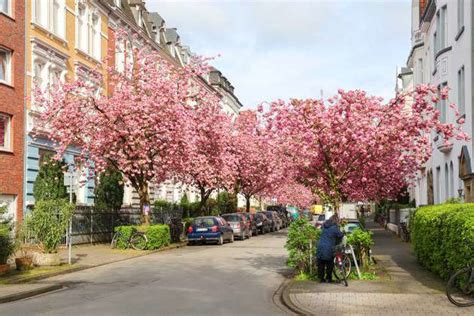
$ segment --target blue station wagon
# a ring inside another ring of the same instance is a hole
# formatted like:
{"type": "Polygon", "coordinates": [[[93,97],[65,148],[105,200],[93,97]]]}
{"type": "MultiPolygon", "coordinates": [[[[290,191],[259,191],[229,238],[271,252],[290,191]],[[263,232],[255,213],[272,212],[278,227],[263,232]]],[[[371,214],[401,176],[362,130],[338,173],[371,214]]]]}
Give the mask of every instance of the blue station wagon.
{"type": "Polygon", "coordinates": [[[219,245],[222,245],[226,241],[233,243],[234,237],[233,231],[229,224],[222,217],[212,216],[207,216],[205,217],[198,217],[194,219],[192,223],[188,229],[188,243],[193,244],[199,242],[204,242],[211,241],[215,242],[219,245]]]}

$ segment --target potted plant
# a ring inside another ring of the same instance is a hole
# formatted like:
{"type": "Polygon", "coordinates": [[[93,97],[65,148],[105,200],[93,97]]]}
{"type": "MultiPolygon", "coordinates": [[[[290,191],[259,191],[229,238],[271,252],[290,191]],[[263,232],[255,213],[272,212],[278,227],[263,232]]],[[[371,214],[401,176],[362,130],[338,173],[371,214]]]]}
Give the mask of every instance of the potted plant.
{"type": "Polygon", "coordinates": [[[26,228],[28,224],[27,221],[29,217],[25,218],[23,223],[17,224],[16,235],[17,238],[16,243],[16,248],[17,250],[15,254],[15,259],[16,269],[20,271],[24,271],[29,270],[33,267],[33,256],[23,244],[28,238],[28,231],[26,228]]]}
{"type": "Polygon", "coordinates": [[[7,263],[8,258],[12,255],[15,249],[14,242],[11,235],[12,229],[11,218],[6,216],[7,211],[7,207],[3,204],[0,208],[0,276],[8,272],[10,267],[7,263]]]}
{"type": "Polygon", "coordinates": [[[64,199],[57,199],[55,200],[45,200],[37,201],[34,209],[28,216],[28,229],[32,234],[32,235],[40,245],[41,253],[35,253],[33,257],[33,264],[41,266],[45,266],[60,265],[60,259],[57,251],[62,238],[71,218],[75,206],[69,203],[64,199]]]}

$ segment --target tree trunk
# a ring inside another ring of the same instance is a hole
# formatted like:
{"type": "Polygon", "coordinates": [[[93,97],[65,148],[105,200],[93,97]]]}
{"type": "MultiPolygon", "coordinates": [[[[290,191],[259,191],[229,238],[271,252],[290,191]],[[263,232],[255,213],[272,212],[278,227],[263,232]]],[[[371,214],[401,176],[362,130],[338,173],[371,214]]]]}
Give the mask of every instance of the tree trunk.
{"type": "Polygon", "coordinates": [[[206,212],[205,205],[212,191],[213,190],[207,190],[203,187],[201,187],[200,190],[200,198],[199,209],[202,215],[206,212]]]}
{"type": "Polygon", "coordinates": [[[245,195],[246,201],[246,212],[249,213],[250,211],[250,200],[251,196],[249,195],[245,195]]]}
{"type": "Polygon", "coordinates": [[[149,194],[148,189],[148,184],[146,181],[140,185],[138,192],[140,200],[140,208],[143,218],[143,224],[148,226],[149,224],[150,226],[150,214],[151,210],[149,194]],[[147,210],[146,214],[144,211],[144,207],[147,206],[147,210]]]}

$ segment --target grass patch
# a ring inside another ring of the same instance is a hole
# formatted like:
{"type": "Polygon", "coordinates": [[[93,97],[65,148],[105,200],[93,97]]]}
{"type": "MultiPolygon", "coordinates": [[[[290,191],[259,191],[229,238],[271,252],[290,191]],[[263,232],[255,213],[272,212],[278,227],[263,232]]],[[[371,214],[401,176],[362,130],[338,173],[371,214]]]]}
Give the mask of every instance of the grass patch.
{"type": "Polygon", "coordinates": [[[14,282],[19,279],[32,278],[42,275],[46,275],[69,270],[76,268],[78,267],[74,265],[63,264],[59,266],[43,267],[36,267],[30,270],[25,271],[11,270],[5,275],[0,278],[0,284],[8,284],[14,282]]]}
{"type": "Polygon", "coordinates": [[[318,278],[316,274],[311,274],[303,272],[301,272],[295,276],[294,279],[296,281],[314,281],[318,280],[318,278]]]}
{"type": "MultiPolygon", "coordinates": [[[[361,272],[361,276],[360,280],[369,280],[367,281],[378,280],[379,278],[379,276],[374,272],[361,272]]],[[[353,270],[349,276],[348,280],[359,280],[359,278],[356,271],[353,270]]]]}

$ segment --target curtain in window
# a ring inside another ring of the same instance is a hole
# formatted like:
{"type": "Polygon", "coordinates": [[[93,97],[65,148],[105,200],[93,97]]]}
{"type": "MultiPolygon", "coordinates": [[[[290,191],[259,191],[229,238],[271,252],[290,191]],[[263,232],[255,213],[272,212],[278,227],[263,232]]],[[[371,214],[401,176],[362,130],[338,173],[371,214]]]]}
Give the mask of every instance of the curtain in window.
{"type": "Polygon", "coordinates": [[[7,69],[6,61],[7,63],[6,56],[6,52],[4,52],[0,51],[0,80],[6,80],[6,67],[7,69]]]}
{"type": "Polygon", "coordinates": [[[4,116],[0,115],[0,147],[5,147],[7,139],[6,141],[7,134],[6,136],[7,128],[7,123],[8,125],[7,118],[4,116]]]}

